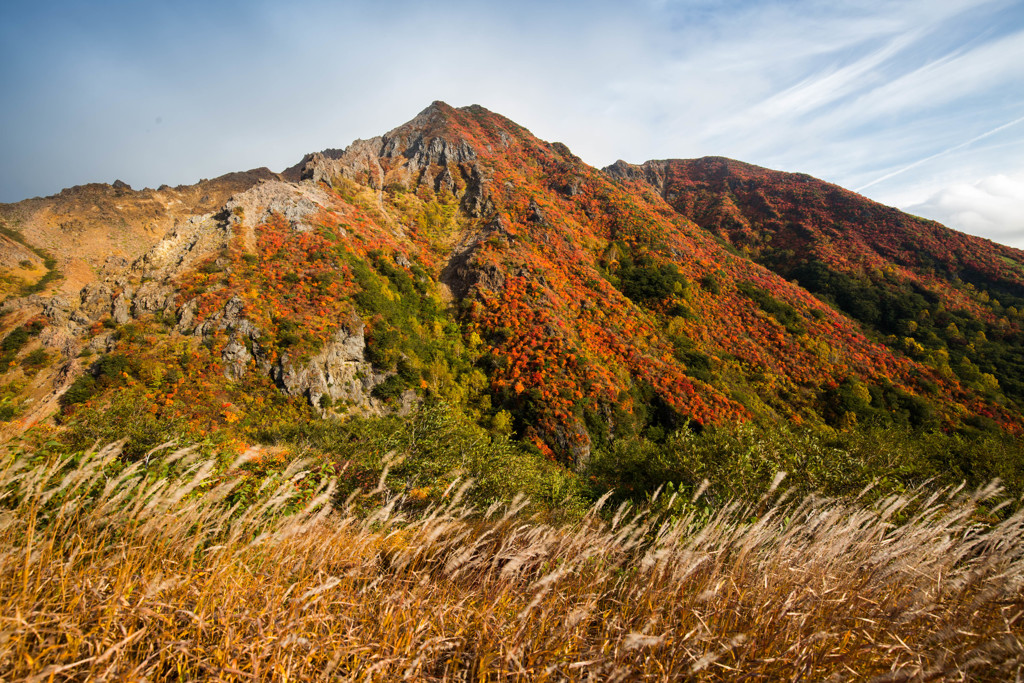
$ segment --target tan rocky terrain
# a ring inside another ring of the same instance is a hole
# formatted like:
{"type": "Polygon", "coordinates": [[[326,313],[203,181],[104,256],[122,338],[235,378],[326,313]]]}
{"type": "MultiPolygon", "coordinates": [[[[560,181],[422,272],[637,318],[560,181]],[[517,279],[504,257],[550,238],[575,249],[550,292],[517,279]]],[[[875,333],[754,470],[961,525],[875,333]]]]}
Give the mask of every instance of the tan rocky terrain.
{"type": "Polygon", "coordinates": [[[26,245],[7,235],[0,234],[0,297],[18,293],[23,287],[32,285],[40,279],[47,271],[42,258],[26,245]]]}
{"type": "MultiPolygon", "coordinates": [[[[31,247],[42,249],[54,257],[64,277],[57,290],[70,294],[100,277],[118,272],[153,246],[176,225],[193,216],[214,213],[220,210],[231,196],[252,187],[260,180],[277,178],[276,174],[264,167],[248,171],[231,173],[209,180],[204,179],[195,184],[137,190],[120,181],[110,184],[92,183],[66,189],[53,196],[0,205],[0,226],[17,231],[31,247]]],[[[37,277],[38,266],[32,273],[18,274],[18,262],[35,256],[21,245],[19,251],[3,241],[0,245],[0,276],[37,277]]]]}

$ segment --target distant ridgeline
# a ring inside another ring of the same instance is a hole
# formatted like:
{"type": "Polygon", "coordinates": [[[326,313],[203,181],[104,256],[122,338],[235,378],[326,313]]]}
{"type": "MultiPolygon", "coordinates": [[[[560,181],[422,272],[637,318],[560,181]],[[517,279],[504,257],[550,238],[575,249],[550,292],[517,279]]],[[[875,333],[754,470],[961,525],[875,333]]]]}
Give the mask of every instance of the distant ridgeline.
{"type": "Polygon", "coordinates": [[[496,490],[550,486],[554,476],[568,489],[649,493],[665,482],[696,487],[706,477],[723,491],[756,494],[783,468],[797,484],[847,493],[880,477],[901,486],[932,477],[978,481],[1000,475],[1013,490],[1024,491],[1019,442],[1024,422],[1024,252],[950,230],[804,175],[775,172],[719,157],[590,168],[561,144],[543,142],[515,123],[477,106],[456,109],[437,101],[410,122],[376,138],[310,155],[280,174],[260,169],[175,188],[135,191],[123,184],[74,187],[53,197],[0,206],[0,263],[9,298],[4,302],[0,407],[4,438],[36,448],[80,450],[99,440],[127,437],[126,457],[138,457],[172,437],[230,451],[255,444],[361,461],[366,478],[381,471],[384,453],[404,454],[409,479],[440,478],[467,466],[496,490]]]}

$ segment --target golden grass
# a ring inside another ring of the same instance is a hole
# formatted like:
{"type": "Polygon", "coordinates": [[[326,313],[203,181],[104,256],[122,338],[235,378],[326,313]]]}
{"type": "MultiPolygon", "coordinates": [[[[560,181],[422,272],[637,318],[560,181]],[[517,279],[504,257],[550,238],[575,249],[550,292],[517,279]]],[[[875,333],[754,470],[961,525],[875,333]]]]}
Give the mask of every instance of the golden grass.
{"type": "Polygon", "coordinates": [[[90,455],[74,469],[52,464],[7,463],[0,480],[0,676],[5,680],[597,680],[1020,680],[1023,669],[1024,514],[986,525],[977,521],[977,502],[996,493],[994,487],[974,493],[920,491],[870,507],[819,498],[747,506],[735,503],[709,516],[693,511],[674,518],[624,507],[603,517],[596,510],[576,524],[556,527],[523,516],[519,502],[485,511],[466,510],[456,489],[440,505],[404,519],[399,500],[359,519],[329,505],[332,492],[326,488],[298,514],[283,515],[300,473],[294,468],[262,492],[259,503],[243,509],[226,504],[235,481],[216,484],[211,463],[190,462],[187,450],[168,455],[181,475],[154,481],[137,465],[108,478],[117,446],[90,455]]]}

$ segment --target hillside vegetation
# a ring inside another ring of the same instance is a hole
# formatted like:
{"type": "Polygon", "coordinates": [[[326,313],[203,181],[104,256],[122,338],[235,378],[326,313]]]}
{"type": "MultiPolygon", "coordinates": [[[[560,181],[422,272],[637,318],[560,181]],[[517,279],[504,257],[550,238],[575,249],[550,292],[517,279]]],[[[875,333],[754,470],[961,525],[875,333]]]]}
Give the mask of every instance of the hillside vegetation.
{"type": "MultiPolygon", "coordinates": [[[[662,483],[699,485],[694,466],[666,465],[691,448],[704,453],[745,425],[759,433],[810,433],[843,452],[881,428],[924,441],[926,468],[893,463],[870,474],[914,485],[936,474],[977,484],[995,475],[1019,492],[1019,451],[1024,260],[1021,253],[908,216],[807,176],[777,173],[718,158],[590,168],[560,144],[540,141],[519,125],[477,106],[456,109],[436,102],[413,120],[378,138],[308,156],[279,175],[260,170],[181,188],[135,191],[124,185],[75,188],[52,198],[3,207],[19,226],[4,228],[33,249],[45,243],[55,263],[70,263],[47,215],[80,211],[89,196],[113,212],[112,196],[127,207],[119,217],[135,236],[162,192],[182,195],[173,227],[160,237],[135,240],[137,260],[108,261],[80,291],[40,280],[31,296],[10,296],[2,306],[4,376],[0,388],[1,436],[40,446],[56,439],[73,452],[127,434],[129,458],[171,437],[244,449],[252,443],[273,443],[293,453],[320,421],[387,421],[438,404],[519,453],[556,463],[579,488],[607,484],[648,493],[662,483]]],[[[877,458],[858,461],[860,470],[882,466],[877,458]]],[[[771,480],[770,463],[750,464],[771,480]]],[[[840,489],[862,486],[863,471],[840,489]]],[[[848,469],[841,456],[823,469],[848,469]]]]}

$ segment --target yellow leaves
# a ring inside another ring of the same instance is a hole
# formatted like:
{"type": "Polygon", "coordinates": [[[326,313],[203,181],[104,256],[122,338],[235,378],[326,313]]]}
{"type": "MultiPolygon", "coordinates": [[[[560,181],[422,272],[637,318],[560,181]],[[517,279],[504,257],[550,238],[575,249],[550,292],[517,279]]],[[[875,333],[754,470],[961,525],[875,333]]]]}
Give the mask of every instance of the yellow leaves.
{"type": "Polygon", "coordinates": [[[911,337],[904,337],[902,340],[903,347],[906,352],[913,357],[918,358],[923,357],[926,353],[926,349],[919,343],[911,337]]]}
{"type": "Polygon", "coordinates": [[[999,391],[1000,386],[996,377],[990,373],[981,373],[979,381],[980,386],[986,391],[993,392],[999,391]]]}
{"type": "Polygon", "coordinates": [[[508,435],[512,433],[512,429],[513,423],[511,414],[505,410],[501,410],[492,417],[491,422],[491,427],[499,433],[508,435]]]}
{"type": "Polygon", "coordinates": [[[408,498],[412,501],[421,502],[427,500],[431,489],[428,487],[421,487],[419,488],[415,488],[409,491],[408,498]]]}

